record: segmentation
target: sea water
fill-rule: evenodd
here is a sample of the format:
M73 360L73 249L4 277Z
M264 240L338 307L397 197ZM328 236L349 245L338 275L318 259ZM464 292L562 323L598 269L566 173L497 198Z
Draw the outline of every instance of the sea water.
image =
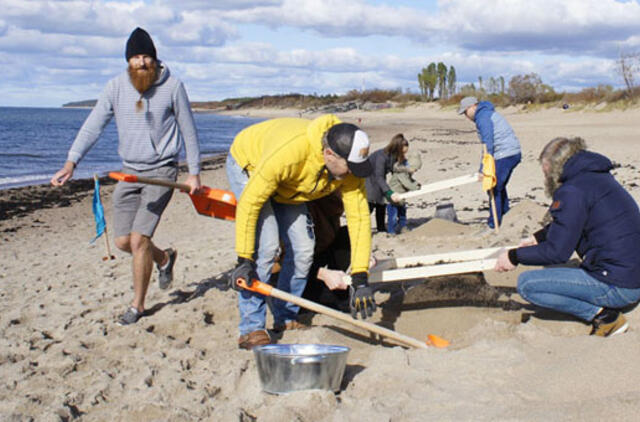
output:
M66 160L68 151L77 133L91 110L75 108L24 108L0 107L0 189L48 183L53 174L61 168ZM202 158L227 151L235 135L244 128L263 119L234 116L225 116L212 113L194 113ZM92 178L94 173L101 175L121 168L121 160L117 153L117 130L113 119L107 126L98 141L82 160L74 172L74 179ZM184 161L184 148L179 160Z

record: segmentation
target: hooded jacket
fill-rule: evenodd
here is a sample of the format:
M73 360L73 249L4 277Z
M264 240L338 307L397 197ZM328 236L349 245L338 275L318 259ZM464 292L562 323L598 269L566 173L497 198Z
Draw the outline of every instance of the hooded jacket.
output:
M406 161L403 163L394 163L391 177L389 177L388 184L392 191L399 193L405 193L409 191L417 190L421 187L420 183L415 180L412 175L415 171L419 170L422 166L422 162L419 154L414 152L409 154Z
M582 260L581 267L595 278L605 283L626 288L640 288L640 212L634 199L614 178L610 173L612 165L609 159L599 154L583 150L570 158L564 165L560 186L553 195L553 201L549 211L553 221L536 235L538 245L516 249L517 262L529 265L548 265L565 263L575 250Z
M351 242L351 265L353 273L367 271L371 249L371 235L369 211L366 196L364 179L349 174L342 180L333 180L325 166L322 145L323 134L332 126L341 122L335 115L323 115L311 121L306 119L294 118L281 118L269 120L251 126L238 133L229 151L235 160L249 175L249 180L239 200L236 211L236 252L239 257L251 258L254 252L256 225L261 208L270 197L279 203L298 204L326 196L337 189L341 190Z
M478 103L474 119L478 135L480 139L487 147L487 152L493 156L495 160L497 160L521 153L521 149L519 141L510 125L503 116L496 112L493 104L487 101L483 101Z
M178 162L180 150L184 141L189 174L195 175L200 173L200 154L196 129L185 88L179 80L171 76L168 67L161 62L157 62L160 73L156 82L142 95L134 88L126 71L109 81L90 114L79 131L68 153L68 160L77 164L95 143L110 120L115 117L119 140L118 152L125 166L140 171L155 169L173 162ZM136 111L136 103L141 98L144 107L141 111Z
M373 172L366 180L366 189L368 202L381 205L385 204L385 193L392 190L386 180L387 174L392 172L395 159L396 158L386 153L384 147L372 153L369 157L369 159L373 168Z

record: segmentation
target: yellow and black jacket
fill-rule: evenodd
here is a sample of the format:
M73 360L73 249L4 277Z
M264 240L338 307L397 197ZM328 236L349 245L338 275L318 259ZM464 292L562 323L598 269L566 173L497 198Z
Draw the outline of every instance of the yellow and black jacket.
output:
M338 189L341 189L351 244L351 261L352 273L368 271L371 241L370 216L366 197L365 180L349 174L341 181L330 178L323 160L322 135L332 126L341 122L335 115L324 115L312 120L297 118L281 118L269 120L251 126L238 133L229 151L238 165L247 171L250 177L248 183L238 201L236 212L236 251L238 256L251 259L254 252L257 219L264 203L271 197L278 202L288 204L299 204L325 196Z

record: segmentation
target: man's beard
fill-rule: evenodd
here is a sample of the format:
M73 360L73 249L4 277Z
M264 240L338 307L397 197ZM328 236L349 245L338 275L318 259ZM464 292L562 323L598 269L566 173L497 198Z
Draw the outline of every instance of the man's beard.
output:
M142 95L156 82L158 74L157 69L157 65L154 60L146 69L136 69L130 66L129 65L128 71L131 83L138 92ZM142 102L140 98L136 104L137 111L142 108Z

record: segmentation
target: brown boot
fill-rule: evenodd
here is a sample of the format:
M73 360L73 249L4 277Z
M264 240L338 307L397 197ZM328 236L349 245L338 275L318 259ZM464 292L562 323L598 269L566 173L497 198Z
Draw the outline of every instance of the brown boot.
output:
M300 321L294 320L284 323L274 323L273 331L280 332L287 330L304 330L310 328L310 324L306 324Z
M271 339L266 329L260 329L262 330L257 330L244 335L241 335L238 340L238 347L242 349L251 350L254 346L270 344L271 343Z

